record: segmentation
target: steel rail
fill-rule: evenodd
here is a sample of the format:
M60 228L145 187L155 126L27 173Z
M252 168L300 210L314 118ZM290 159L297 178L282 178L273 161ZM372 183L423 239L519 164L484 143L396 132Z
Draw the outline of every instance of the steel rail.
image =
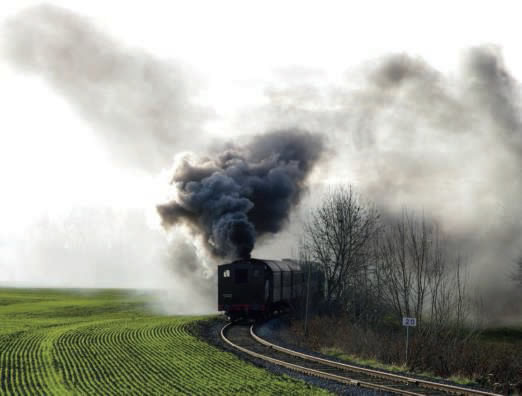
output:
M348 371L363 373L376 378L387 379L397 382L405 383L415 385L419 387L437 390L441 390L447 393L466 396L502 396L498 394L479 390L452 385L414 378L402 375L389 373L377 370L370 369L330 360L295 351L272 343L256 335L254 331L254 324L250 329L250 333L253 338L260 343L266 346L281 352L307 360L316 362Z
M228 345L249 355L295 371L314 376L329 379L349 385L367 388L369 389L385 391L397 394L412 396L425 396L422 394L408 391L394 388L385 385L375 384L366 381L362 381L317 370L305 367L270 357L248 349L235 344L226 337L225 334L226 329L233 324L232 322L225 325L221 330L221 337ZM252 335L253 324L250 329Z

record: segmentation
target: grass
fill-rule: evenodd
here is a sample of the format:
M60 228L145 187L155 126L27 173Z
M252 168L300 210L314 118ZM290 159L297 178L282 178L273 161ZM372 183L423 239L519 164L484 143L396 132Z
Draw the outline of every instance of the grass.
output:
M398 373L407 373L408 369L406 365L385 364L375 359L364 358L351 354L347 354L338 348L327 347L320 350L321 353L331 356L346 362L360 365L376 369L380 369ZM461 385L476 385L475 381L469 378L461 376L452 376L445 379ZM441 380L444 378L436 376L432 373L428 372L415 372L416 375L423 376L431 380L435 379L437 380Z
M338 359L348 362L360 365L371 367L377 369L382 369L394 372L403 372L407 371L407 367L404 365L399 365L385 364L378 361L374 359L364 358L351 354L347 354L338 348L330 347L325 348L321 348L320 352L326 355L332 356Z
M200 317L154 315L146 310L147 297L134 295L122 290L101 290L91 293L80 293L68 290L24 289L0 289L0 394L13 395L119 394L189 394L193 395L228 394L327 394L323 390L286 376L278 376L244 362L232 354L218 349L191 335L189 329Z

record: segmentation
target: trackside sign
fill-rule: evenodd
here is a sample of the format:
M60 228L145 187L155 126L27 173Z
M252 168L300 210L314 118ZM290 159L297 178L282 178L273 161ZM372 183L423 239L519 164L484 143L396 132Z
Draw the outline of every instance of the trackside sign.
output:
M406 328L406 362L408 362L408 353L409 335L409 327L416 327L416 318L407 317L403 317L402 319L402 323Z
M404 317L403 316L402 321L403 326L410 327L416 327L416 318Z

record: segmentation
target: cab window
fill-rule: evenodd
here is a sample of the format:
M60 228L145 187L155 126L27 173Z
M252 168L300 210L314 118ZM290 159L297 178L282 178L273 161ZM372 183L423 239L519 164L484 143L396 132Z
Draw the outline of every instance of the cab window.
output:
M230 270L226 269L228 270L224 270L223 273L223 278L230 278Z

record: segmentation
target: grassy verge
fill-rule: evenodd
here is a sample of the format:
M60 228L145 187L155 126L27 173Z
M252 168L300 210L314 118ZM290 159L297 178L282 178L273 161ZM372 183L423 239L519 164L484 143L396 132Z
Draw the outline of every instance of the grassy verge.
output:
M393 371L408 372L428 378L448 380L463 385L476 385L499 392L507 393L522 390L522 347L520 326L498 329L464 329L425 327L410 332L408 370L405 366L405 335L403 331L382 325L373 327L356 324L345 318L331 317L314 317L308 321L308 335L304 335L302 321L293 321L288 330L291 341L307 348L336 356L341 359L364 365Z
M343 351L338 348L330 347L320 348L321 353L331 356L346 362L364 366L376 369L380 369L397 373L408 373L408 369L406 365L389 364L385 364L374 359L364 358L351 354L344 353ZM446 378L439 377L432 373L423 371L424 372L417 372L411 373L416 375L426 377L427 379L448 380L463 385L478 385L472 379L461 376L453 376Z

